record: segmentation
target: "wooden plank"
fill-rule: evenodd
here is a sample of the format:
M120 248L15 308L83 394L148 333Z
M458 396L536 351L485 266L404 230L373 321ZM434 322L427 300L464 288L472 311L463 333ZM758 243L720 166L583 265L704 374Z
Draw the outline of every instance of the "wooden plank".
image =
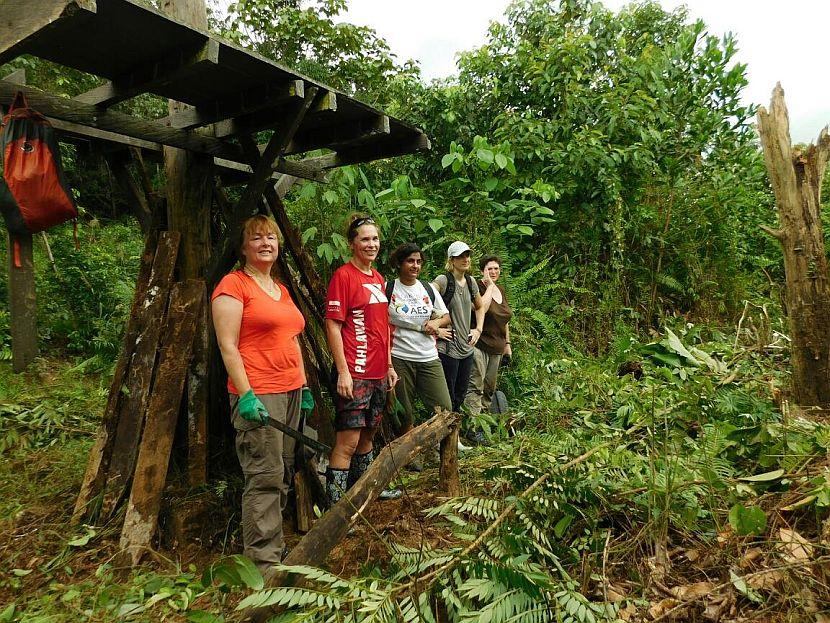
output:
M28 46L38 38L48 36L50 29L65 21L83 20L92 17L96 10L96 0L4 0L0 5L0 66L25 53Z
M346 534L350 526L379 495L397 473L416 456L438 443L451 432L451 428L458 423L458 415L448 411L443 411L399 438L394 440L382 450L367 471L326 514L322 516L283 561L284 565L300 565L321 566L333 548ZM244 610L241 620L263 623L276 612L272 607ZM284 574L276 574L267 580L267 585L271 587L284 585L287 579Z
M148 287L139 306L146 321L136 336L133 353L125 383L125 395L121 401L107 482L102 507L103 516L109 516L123 498L134 471L145 414L151 391L159 342L165 321L168 300L181 236L178 232L161 232Z
M166 127L157 123L110 110L101 110L94 106L58 97L37 89L0 80L0 102L11 102L18 90L23 91L32 107L38 110L44 115L77 124L120 134L145 141L158 143L192 152L210 155L245 164L247 160L240 145L182 130ZM324 175L312 165L284 161L279 158L274 164L274 170L297 177L316 180L325 179Z
M215 124L214 129L214 136L218 138L253 134L260 131L279 127L284 121L287 116L283 107L278 106L265 109ZM336 93L324 90L309 112L309 116L332 113L337 110L337 102ZM310 88L306 85L306 91Z
M7 247L9 295L10 327L12 346L12 369L15 374L25 371L38 354L37 331L37 313L32 234L14 235L9 234Z
M171 293L167 324L161 346L153 392L149 404L130 497L127 507L120 542L121 550L126 553L131 565L136 565L149 548L156 531L162 494L166 479L186 374L192 351L192 346L205 299L205 284L199 280L188 280L176 284Z
M303 80L290 80L286 82L260 85L242 92L230 94L217 99L160 119L159 123L175 128L188 129L205 126L236 117L279 105L284 105L304 98L305 89Z
M219 42L209 38L204 44L195 50L178 50L170 56L150 62L143 63L133 68L128 72L100 86L72 98L73 100L103 108L108 107L146 92L154 92L178 81L191 77L197 76L206 69L216 66L219 62Z
M388 136L390 132L390 118L386 115L378 115L366 119L362 119L342 125L319 128L299 134L286 150L286 154L302 153L324 148L335 149L346 146L351 147L360 145L373 140L379 136Z
M152 227L145 238L145 244L140 263L131 309L118 359L110 386L107 402L95 442L89 454L86 470L72 516L72 523L79 523L85 520L95 520L97 513L97 504L93 504L103 489L109 468L121 404L124 397L123 388L138 335L147 322L147 310L143 305L150 279L158 241L158 232Z
M296 530L301 533L306 533L311 529L314 519L313 505L311 493L305 473L301 471L297 471L294 475L295 503L296 503Z
M459 427L455 425L451 428L451 432L441 441L440 448L439 485L439 489L451 497L458 497L461 493L458 457Z

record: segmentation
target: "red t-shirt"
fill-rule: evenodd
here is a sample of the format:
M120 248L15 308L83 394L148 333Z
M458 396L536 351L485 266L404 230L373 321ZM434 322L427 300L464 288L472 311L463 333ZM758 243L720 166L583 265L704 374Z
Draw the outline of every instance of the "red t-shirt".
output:
M286 288L280 284L281 298L278 302L264 292L254 279L242 271L238 270L225 276L216 287L212 295L212 300L221 295L231 296L243 303L243 312L238 341L238 347L251 387L256 394L283 393L302 387L306 381L301 365L302 355L296 337L304 330L305 324L304 318L293 302ZM233 394L239 394L229 377L227 390Z
M384 290L385 280L376 270L372 269L372 275L365 274L349 262L336 270L328 286L326 318L342 322L342 333L345 357L350 373L354 378L367 379L382 379L388 373L390 340L389 336L388 303Z

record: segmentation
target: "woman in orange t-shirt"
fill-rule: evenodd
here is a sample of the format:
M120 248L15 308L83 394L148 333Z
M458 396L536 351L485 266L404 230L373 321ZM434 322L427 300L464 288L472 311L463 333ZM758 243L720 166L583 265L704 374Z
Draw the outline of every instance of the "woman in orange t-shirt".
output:
M279 250L278 230L274 221L262 215L249 218L243 226L239 249L241 268L225 276L212 293L212 315L218 342L227 372L233 423L236 431L236 450L246 480L242 500L242 524L244 552L266 575L281 560L284 548L282 518L294 464L294 440L276 429L266 425L269 417L297 429L299 421L302 389L305 384L303 361L298 339L306 321L291 299L287 289L273 279L271 272Z

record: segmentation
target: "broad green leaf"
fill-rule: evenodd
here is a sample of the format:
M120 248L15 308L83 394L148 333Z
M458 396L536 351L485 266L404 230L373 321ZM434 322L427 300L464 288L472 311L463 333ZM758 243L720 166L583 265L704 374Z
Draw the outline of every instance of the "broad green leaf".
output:
M679 355L683 357L693 365L699 367L700 363L686 348L672 330L667 327L665 329L667 337L663 342L665 345Z
M410 202L415 208L420 208L427 204L426 200L420 199L411 199Z
M502 169L506 168L508 161L507 157L501 153L497 153L495 156L495 162L498 168Z
M740 478L738 479L747 482L768 482L780 479L784 474L784 469L778 469L772 471Z
M481 161L489 165L494 163L494 155L492 151L488 149L478 149L476 153L477 158Z
M305 244L316 236L317 232L317 228L312 226L306 229L303 233L301 239L303 244Z
M445 154L442 158L441 162L442 168L446 168L452 164L457 157L456 153L448 153L450 154Z
M331 205L338 201L339 197L338 193L332 190L327 190L323 195L324 201Z
M432 218L428 220L428 225L433 232L437 232L444 227L444 222L440 219Z
M489 177L484 184L485 189L489 192L492 192L498 185L498 179L493 177Z
M762 534L766 530L767 519L763 510L756 506L745 507L739 503L731 508L728 518L730 524L737 534L741 536L758 535Z
M28 575L32 573L33 569L24 569L16 568L11 570L14 576L19 577L23 577Z

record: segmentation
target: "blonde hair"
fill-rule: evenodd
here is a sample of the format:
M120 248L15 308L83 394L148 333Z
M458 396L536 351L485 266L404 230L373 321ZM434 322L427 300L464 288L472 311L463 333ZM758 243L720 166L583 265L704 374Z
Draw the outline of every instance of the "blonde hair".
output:
M242 250L249 238L256 234L263 234L268 235L273 234L277 236L279 246L282 246L282 239L279 228L275 221L271 217L260 214L249 218L244 222L241 231L237 250L240 262L244 268L246 260Z
M453 258L447 258L445 264L445 268L446 272L453 272L454 268L453 260L461 256L457 256ZM472 263L471 261L470 270L464 271L467 275L472 269Z

